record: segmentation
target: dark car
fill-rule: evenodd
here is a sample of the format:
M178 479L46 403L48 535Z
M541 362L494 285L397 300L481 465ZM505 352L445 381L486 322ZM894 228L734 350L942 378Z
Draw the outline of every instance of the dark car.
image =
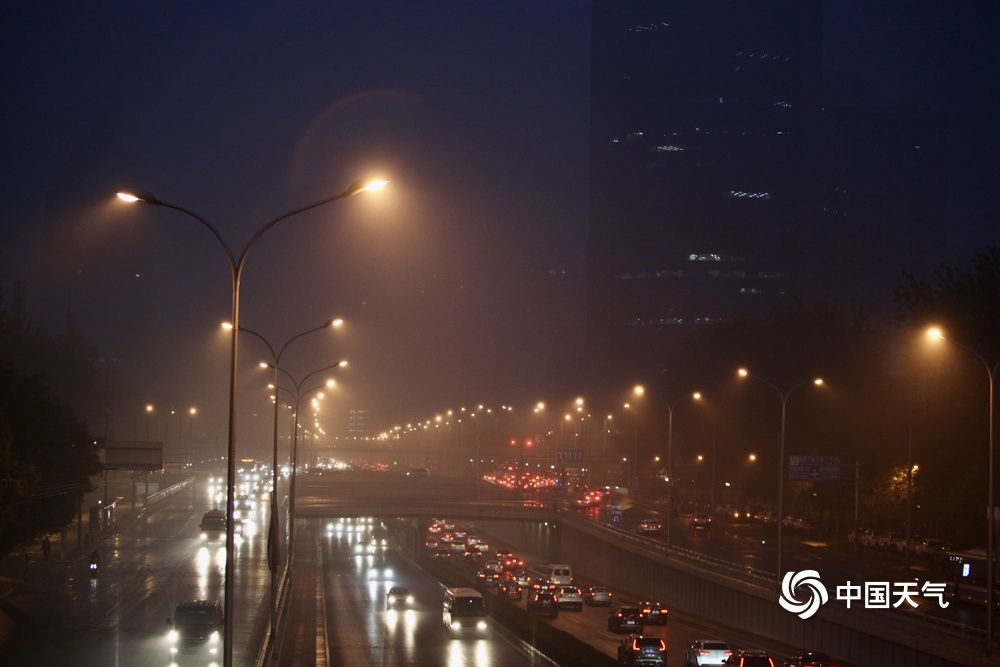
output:
M642 621L641 609L635 607L619 607L608 614L608 630L614 632L635 632L641 634L644 627Z
M491 569L483 568L478 571L476 575L477 582L481 585L488 586L497 586L500 582L502 578L501 574Z
M176 657L178 653L191 654L202 654L209 659L216 657L222 648L224 625L222 605L218 600L189 600L176 605L173 616L166 621L172 628L169 638L170 642L170 654Z
M538 615L547 615L553 618L558 617L558 596L554 593L546 591L540 591L532 594L527 601L526 606L528 613Z
M653 601L643 601L638 603L642 614L643 622L648 624L665 625L668 623L668 610L661 603Z
M820 652L803 652L790 657L783 663L783 667L835 667L833 660L827 654Z
M637 526L637 531L640 535L651 536L657 536L661 534L662 528L662 524L658 521L654 519L642 519Z
M516 581L508 580L499 585L498 593L503 597L520 601L523 596L523 589Z
M689 529L693 531L702 531L710 529L712 520L709 514L705 513L695 513L689 520Z
M657 636L644 637L639 634L633 633L621 640L617 649L618 662L634 666L648 666L665 667L667 660L667 650L665 642Z
M775 660L769 656L764 651L754 650L735 650L725 663L726 666L745 667L777 667Z

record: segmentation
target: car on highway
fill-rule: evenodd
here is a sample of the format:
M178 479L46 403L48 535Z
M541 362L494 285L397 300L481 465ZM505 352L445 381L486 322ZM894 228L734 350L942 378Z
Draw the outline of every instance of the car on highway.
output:
M701 639L694 642L685 649L684 667L699 667L723 665L733 653L725 641L717 639Z
M943 540L931 538L925 538L916 542L913 548L914 554L925 559L943 559L946 552L951 549L951 545Z
M559 603L560 608L569 608L578 611L582 611L583 605L583 600L581 590L575 586L561 586L558 591Z
M426 468L415 468L410 470L406 472L406 477L410 479L417 479L426 478L430 476L430 471Z
M516 581L508 580L500 584L498 588L498 594L503 597L519 601L523 598L523 589Z
M830 655L820 652L809 652L807 651L791 656L783 662L783 667L836 667Z
M546 590L532 592L526 604L527 613L535 615L546 615L555 618L558 616L559 606L558 596L553 592Z
M614 632L633 632L641 634L644 628L642 621L641 610L637 607L619 607L608 613L608 630Z
M590 586L583 594L583 599L585 604L593 606L611 606L612 593L606 587L600 586Z
M693 531L706 530L710 530L712 520L709 514L702 512L694 514L690 517L688 523L689 529Z
M199 527L201 532L199 537L203 541L220 541L226 539L227 524L225 511L220 509L213 509L204 513Z
M388 609L396 607L413 605L414 601L412 592L408 588L400 586L392 586L386 594L386 608Z
M484 586L498 586L502 578L502 574L494 570L487 568L481 568L476 574L477 583Z
M175 661L180 660L182 655L195 659L213 660L221 653L224 628L223 608L219 600L199 599L184 601L175 606L173 616L166 621L171 628L168 638L169 644L169 652Z
M727 667L733 666L738 667L777 667L776 661L765 652L758 650L745 649L734 651L724 664Z
M660 637L654 636L646 637L633 633L620 640L617 650L617 658L619 663L633 666L666 667L667 657L667 648L665 642Z
M657 536L661 534L662 530L662 524L658 520L652 519L642 519L637 525L637 531L639 535L648 536Z
M668 609L658 602L654 601L642 601L637 604L641 611L643 622L649 624L666 625L668 622Z

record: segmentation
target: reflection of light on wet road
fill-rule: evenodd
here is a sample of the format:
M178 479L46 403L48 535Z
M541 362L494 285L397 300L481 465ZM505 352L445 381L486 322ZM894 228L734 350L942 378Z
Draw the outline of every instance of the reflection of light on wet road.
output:
M390 637L395 637L397 632L402 631L404 645L407 650L406 662L408 663L416 657L411 653L415 647L415 634L417 626L417 612L412 609L401 610L391 609L386 612L386 634Z
M203 599L209 598L209 579L213 575L219 578L224 577L225 565L225 547L213 549L204 546L198 549L195 559L196 580L198 592L198 598Z
M486 639L478 639L470 642L459 638L450 640L447 651L447 667L465 667L472 665L485 667L490 664L490 645Z

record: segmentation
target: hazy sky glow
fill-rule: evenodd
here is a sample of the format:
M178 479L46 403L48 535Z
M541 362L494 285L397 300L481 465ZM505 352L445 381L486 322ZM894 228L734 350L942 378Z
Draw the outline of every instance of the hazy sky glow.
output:
M378 423L479 402L535 404L548 357L579 353L586 222L590 18L588 4L569 0L543 3L515 1L499 3L229 3L35 3L2 9L3 110L2 288L23 279L31 318L56 327L66 319L65 306L41 295L43 230L55 205L106 224L93 243L122 244L118 252L134 252L150 294L147 372L140 394L117 407L122 414L146 405L200 406L195 431L211 442L225 442L227 346L218 325L229 317L229 280L219 244L198 224L177 212L112 201L115 186L140 186L213 222L237 254L261 225L274 216L340 192L358 178L378 175L393 181L385 191L340 201L277 226L253 251L244 274L242 323L280 346L290 337L339 314L348 321L331 343L316 334L287 353L285 366L297 376L346 357L338 405L373 409ZM880 102L925 104L949 110L979 101L955 136L979 168L959 185L951 226L957 238L974 246L997 241L978 212L994 198L996 129L982 137L974 120L996 117L994 18L986 3L969 3L970 15L955 17L952 3L938 2L917 12L899 1L871 16L866 3L849 3L828 14L828 60L839 68L864 67L879 78ZM241 412L250 443L269 442L266 378L253 369L265 351L248 337L244 342ZM527 271L566 268L573 287L557 308L538 312L522 297L533 288ZM80 322L84 330L129 329L130 322Z

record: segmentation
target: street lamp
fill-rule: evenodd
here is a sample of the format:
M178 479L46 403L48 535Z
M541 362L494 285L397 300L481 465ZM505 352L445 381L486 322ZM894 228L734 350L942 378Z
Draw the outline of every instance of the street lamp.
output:
M271 641L273 641L276 623L277 583L276 573L283 563L281 546L279 536L280 519L278 517L278 402L276 394L274 404L273 427L272 488L270 503L270 513L267 548L268 567L271 573L271 586L270 625ZM262 367L270 367L274 369L274 386L277 393L281 357L292 342L305 336L322 330L341 326L344 321L340 318L331 318L321 326L315 327L291 337L277 352L268 340L260 334L245 327L241 327L240 331L247 333L261 341L270 352L272 364L262 363Z
M300 404L310 394L327 386L332 386L333 380L303 390L302 385L309 379L323 372L347 366L348 361L339 362L313 371L304 376L301 380L296 380L290 373L283 369L277 369L275 373L280 372L290 379L295 388L295 392L285 389L293 398L288 404L293 413L291 456L291 469L289 487L289 528L288 543L294 546L296 472L297 466L298 416ZM279 386L275 383L275 403L279 400L278 394ZM290 555L289 564L292 559Z
M767 385L777 392L781 401L781 416L779 458L778 503L777 566L777 580L780 587L782 576L781 566L782 562L783 538L783 492L784 476L785 442L786 412L787 400L791 393L801 387L811 384L818 386L823 385L823 380L819 378L797 384L793 386L784 393L776 385L756 375L751 375L747 369L742 368L738 370L739 377L751 377Z
M988 404L989 411L988 418L988 492L987 515L987 564L986 653L990 655L993 632L992 620L994 599L994 563L995 559L994 534L995 513L993 496L994 476L994 391L996 375L1000 364L1000 360L991 368L985 358L974 349L966 345L945 337L941 328L933 327L926 332L930 338L949 342L969 352L979 360L987 371L989 383Z
M669 553L671 542L671 523L674 516L672 494L672 489L674 482L672 471L672 429L674 408L683 400L689 398L693 400L700 400L702 396L699 391L686 396L679 397L673 404L668 403L668 440L667 463L667 504L668 518L666 524L666 546Z
M209 230L220 244L226 256L230 271L232 295L231 306L231 322L233 329L231 340L228 423L227 478L227 512L226 559L224 585L224 603L225 627L223 663L224 667L232 667L233 637L233 611L235 555L234 522L232 518L235 504L236 452L235 406L237 391L237 375L240 287L242 274L249 252L263 235L281 221L332 202L352 196L364 191L377 191L388 183L383 180L357 181L339 194L287 212L264 224L249 241L238 258L216 228L202 216L186 208L159 199L147 191L139 189L121 189L116 194L120 200L130 203L140 201L155 206L161 206L181 212L196 220Z

